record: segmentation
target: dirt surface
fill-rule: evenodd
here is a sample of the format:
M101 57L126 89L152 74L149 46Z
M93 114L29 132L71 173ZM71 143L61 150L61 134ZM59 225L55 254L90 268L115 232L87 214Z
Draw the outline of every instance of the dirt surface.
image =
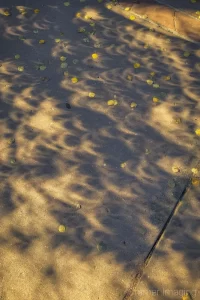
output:
M199 95L200 50L198 45L184 40L136 16L125 6L93 1L4 1L0 5L0 62L1 134L0 147L1 151L0 212L1 216L0 237L0 295L3 300L48 299L121 300L130 288L137 273L189 179L193 175L192 170L196 165L200 143L200 110Z

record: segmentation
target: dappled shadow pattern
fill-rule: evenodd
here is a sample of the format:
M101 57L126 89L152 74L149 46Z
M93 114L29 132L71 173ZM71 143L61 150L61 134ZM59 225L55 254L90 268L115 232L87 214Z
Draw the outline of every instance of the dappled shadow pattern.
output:
M149 26L148 22L137 19L133 22L97 3L74 3L67 7L54 1L45 1L43 7L38 1L34 7L27 3L27 14L21 14L19 9L13 8L11 17L1 16L2 34L0 39L2 55L0 71L1 123L2 132L1 149L1 223L0 241L4 264L2 269L3 283L2 296L9 298L17 290L21 299L34 297L60 299L80 299L80 289L86 298L91 299L94 294L101 299L121 299L134 271L143 260L164 223L176 200L180 196L199 145L199 140L194 131L198 127L199 109L198 49L196 45L185 42ZM108 99L116 99L119 104L111 108L107 105ZM60 56L65 56L68 65L61 68ZM174 164L182 171L174 175L171 170ZM63 233L57 231L61 223L67 230ZM10 287L19 276L14 292ZM98 54L98 59L94 61L91 56L94 52ZM72 110L66 110L66 102L71 104ZM133 101L138 105L134 110L130 106ZM156 86L148 85L147 80L152 80ZM36 8L41 9L37 15L32 10ZM74 76L79 80L74 84L71 80ZM38 66L45 66L45 71L38 70ZM192 54L186 58L184 51L188 51ZM19 66L25 67L23 73L18 70ZM45 39L46 44L39 44L40 39ZM142 65L137 69L133 67L134 63ZM96 93L94 98L89 97L90 92ZM100 278L98 286L93 278ZM158 98L159 102L153 103L152 98ZM16 54L20 55L20 59L15 59ZM170 80L165 80L165 76L170 76Z

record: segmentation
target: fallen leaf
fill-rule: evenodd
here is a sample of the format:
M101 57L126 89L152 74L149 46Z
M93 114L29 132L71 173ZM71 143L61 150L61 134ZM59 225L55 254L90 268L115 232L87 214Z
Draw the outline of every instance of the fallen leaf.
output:
M39 44L45 44L46 41L44 39L40 39L42 40L39 40Z
M61 63L60 67L63 69L68 67L68 63L64 62L62 63Z
M44 65L40 65L39 68L39 70L44 71L46 68L46 66Z
M95 93L93 92L89 92L88 96L91 98L94 98L95 97Z
M56 43L60 43L61 40L58 38L56 38L55 41Z
M130 11L131 8L130 7L126 7L124 10L126 11Z
M166 81L172 80L171 79L171 77L169 76L165 76L162 78Z
M60 61L64 62L64 60L65 62L67 58L65 56L61 56L60 59Z
M16 53L15 58L17 61L20 57L20 55L18 54L17 55Z
M11 12L8 10L4 10L3 14L6 16L11 16Z
M181 122L181 118L175 118L174 120L176 124L180 124Z
M200 184L200 178L194 177L194 179L193 177L191 181L192 185L197 186L199 186Z
M26 9L22 8L18 11L20 11L20 14L25 15L27 13Z
M15 138L11 138L8 140L8 144L11 145L15 143Z
M132 108L136 108L137 107L137 103L133 102L130 104L131 109Z
M155 72L151 72L150 74L153 78L155 76Z
M196 168L192 168L191 170L194 175L198 174L198 169Z
M141 67L140 63L134 63L134 68L136 69Z
M66 226L64 225L59 225L58 230L61 234L62 233L66 232Z
M92 56L92 57L94 60L98 59L98 54L97 53L93 53Z
M120 164L121 168L125 168L127 164L128 163L124 162Z
M14 165L16 164L16 159L11 159L10 162L13 166Z
M172 169L173 173L179 173L180 171L180 169L176 166L172 166Z
M112 9L112 5L108 4L105 6L109 9Z
M191 53L189 51L185 51L184 53L184 57L189 57Z
M41 11L38 9L34 9L34 13L37 14Z
M132 21L136 19L137 18L133 15L130 15L130 20Z
M155 88L159 88L161 86L158 84L153 84L154 89Z
M80 18L81 17L81 13L79 12L78 13L77 12L75 16L77 17L75 18Z
M93 27L95 26L95 23L94 22L90 22L90 26Z
M187 292L183 297L182 295L182 300L193 300L192 295L191 297L190 293Z
M78 78L77 77L73 77L72 79L71 77L71 82L73 83L77 83L78 82Z
M23 72L24 70L24 66L19 66L18 69L18 71Z
M118 104L117 100L108 100L107 102L108 106L114 106Z
M86 32L86 29L83 27L79 27L78 30L79 33L82 33Z
M146 81L148 85L153 85L154 82L152 82L154 81L149 79Z
M127 79L128 81L132 81L133 80L133 76L131 75L127 75Z
M154 103L158 103L160 101L159 98L155 97L154 96L152 100Z
M200 128L199 128L195 130L196 135L199 136L200 136Z
M70 2L64 2L65 3L63 3L65 7L66 5L66 7L70 5Z

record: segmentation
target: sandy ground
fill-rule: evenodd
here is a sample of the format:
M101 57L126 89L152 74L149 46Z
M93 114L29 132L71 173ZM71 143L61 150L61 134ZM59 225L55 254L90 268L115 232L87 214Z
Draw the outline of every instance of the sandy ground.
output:
M0 231L0 299L9 300L56 299L113 300L122 299L130 287L137 272L192 173L191 169L196 167L200 137L196 134L200 124L199 80L200 64L200 51L198 45L188 42L154 26L118 6L92 1L74 1L68 2L48 0L43 1L12 1L2 0L0 8L0 58L1 138L0 142L1 156L0 186L1 190L0 205L1 222ZM113 100L114 106L108 106L108 100ZM190 271L186 263L185 268Z

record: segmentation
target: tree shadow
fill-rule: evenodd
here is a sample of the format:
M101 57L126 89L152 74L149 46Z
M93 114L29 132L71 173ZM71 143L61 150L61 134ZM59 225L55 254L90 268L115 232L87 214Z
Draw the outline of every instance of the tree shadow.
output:
M92 299L92 293L97 293L99 299L121 299L135 272L147 254L185 185L192 162L191 157L195 157L199 143L194 131L198 124L199 109L198 68L196 64L198 57L197 46L174 37L159 29L153 30L145 20L132 22L98 4L72 4L68 7L47 0L44 7L38 4L39 14L33 14L33 7L27 7L27 15L23 16L17 9L13 8L11 17L0 16L3 32L0 41L2 47L0 96L2 101L1 122L3 138L1 142L2 158L1 183L2 191L1 204L1 216L2 224L0 236L2 255L5 265L3 272L4 281L3 296L8 298L13 292L8 288L20 273L28 275L16 284L16 290L21 292L21 299L40 292L41 300L50 295L55 299L66 299L71 292L76 300L79 296L78 291L85 289L85 298ZM51 283L45 281L46 289L41 287L41 277L53 277ZM107 285L103 292L91 279L99 276L100 286ZM107 105L108 99L117 99L119 105L112 107ZM60 59L66 55L68 67L62 69ZM96 20L95 31L93 22L84 17L86 11ZM171 172L173 164L182 170L175 175ZM63 233L59 232L58 225L64 225L67 230ZM160 87L156 88L146 83L150 79ZM20 289L24 284L29 286L28 293ZM100 56L95 62L91 56L95 52ZM193 54L187 58L183 57L186 50ZM45 65L45 71L38 70L37 65ZM71 104L72 110L66 110L66 102ZM134 110L130 106L132 101L138 105ZM70 80L74 77L78 78L76 85ZM132 66L139 62L141 67L136 69ZM157 104L152 101L155 96L160 100ZM45 39L46 44L39 44L39 39ZM24 73L18 70L19 65L24 67ZM94 98L89 97L90 91L96 94ZM15 59L16 54L20 54L20 60ZM80 17L75 18L76 12L80 12ZM164 80L169 74L171 80ZM6 274L11 274L11 267L13 271L11 278ZM84 28L84 32L80 34L80 28Z

